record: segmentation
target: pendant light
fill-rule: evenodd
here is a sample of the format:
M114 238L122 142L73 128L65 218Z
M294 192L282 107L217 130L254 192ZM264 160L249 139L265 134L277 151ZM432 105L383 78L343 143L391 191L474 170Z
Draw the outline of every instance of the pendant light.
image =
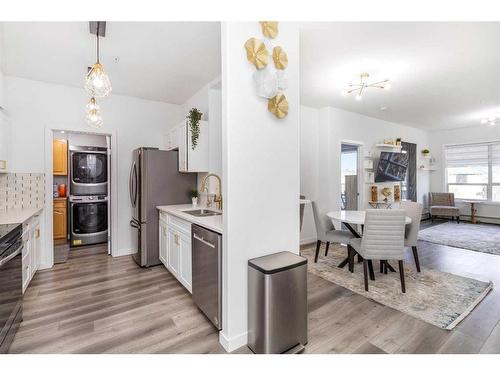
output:
M90 95L95 98L100 98L108 96L112 90L110 79L104 70L104 68L100 62L99 38L100 34L100 26L101 22L97 22L96 31L96 62L87 74L85 84L85 88Z
M89 102L86 106L86 113L87 111L86 120L88 125L93 128L98 128L102 127L103 123L102 118L100 112L100 108L96 101L94 97L92 97Z

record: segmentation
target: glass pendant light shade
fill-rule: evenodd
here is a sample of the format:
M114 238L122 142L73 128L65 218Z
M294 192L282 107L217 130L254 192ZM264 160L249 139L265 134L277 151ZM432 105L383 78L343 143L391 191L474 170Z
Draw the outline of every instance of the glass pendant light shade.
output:
M86 118L87 123L90 127L95 128L101 128L103 124L102 118L100 114L97 110L93 110L89 112L88 111Z
M93 65L93 66L86 76L85 88L89 94L93 97L101 98L107 96L111 93L112 89L110 80L108 76L105 72L103 66L98 62Z
M102 127L103 123L101 115L99 106L96 102L95 98L93 97L92 97L89 102L86 106L86 120L88 125L93 128L98 128Z

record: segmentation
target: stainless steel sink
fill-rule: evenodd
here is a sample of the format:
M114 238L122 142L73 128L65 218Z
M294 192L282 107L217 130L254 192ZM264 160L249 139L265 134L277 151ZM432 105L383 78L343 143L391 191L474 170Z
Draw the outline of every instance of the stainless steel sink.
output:
M206 209L199 209L195 210L183 211L185 213L195 216L200 217L215 216L222 215L222 213Z

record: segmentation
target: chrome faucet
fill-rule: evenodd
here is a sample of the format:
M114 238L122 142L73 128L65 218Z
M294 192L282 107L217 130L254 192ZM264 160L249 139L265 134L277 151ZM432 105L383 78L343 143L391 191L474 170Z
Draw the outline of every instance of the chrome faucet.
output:
M214 200L216 204L217 209L222 210L222 205L223 201L222 200L222 196L221 192L222 186L221 178L216 174L212 173L208 173L203 179L201 185L201 191L206 191L208 196L208 191L207 182L209 178L210 177L215 177L218 181L218 188L219 194L217 195L216 193Z

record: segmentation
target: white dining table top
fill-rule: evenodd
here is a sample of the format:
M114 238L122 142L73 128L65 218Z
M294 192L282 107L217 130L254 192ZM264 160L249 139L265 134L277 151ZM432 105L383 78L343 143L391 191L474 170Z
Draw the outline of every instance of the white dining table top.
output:
M365 221L365 211L361 210L343 210L341 211L336 211L328 212L327 215L330 219L340 221L345 223L362 225ZM410 224L412 221L410 217L406 216L405 219L405 224Z
M311 202L311 200L307 199L299 199L300 204L310 204Z

